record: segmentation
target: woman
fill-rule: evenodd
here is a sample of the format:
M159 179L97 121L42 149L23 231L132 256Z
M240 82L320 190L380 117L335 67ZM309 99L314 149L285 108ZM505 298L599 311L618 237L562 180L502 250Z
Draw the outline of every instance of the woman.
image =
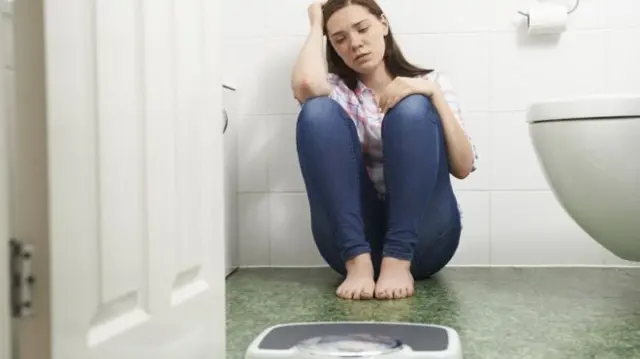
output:
M463 180L475 169L475 150L463 128L456 97L445 77L436 71L417 68L404 58L394 39L385 16L374 0L323 0L309 6L310 32L292 72L292 87L295 97L302 105L297 124L297 143L298 157L310 204L313 236L321 255L334 270L346 277L335 293L344 299L385 299L410 297L414 292L414 280L428 278L445 266L457 250L461 231L460 214L449 174ZM327 36L326 61L323 57L323 35Z

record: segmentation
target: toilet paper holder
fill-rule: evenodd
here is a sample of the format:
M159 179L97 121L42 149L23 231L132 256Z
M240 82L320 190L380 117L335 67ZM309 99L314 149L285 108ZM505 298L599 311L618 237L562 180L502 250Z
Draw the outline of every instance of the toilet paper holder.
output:
M578 8L580 4L580 0L576 0L576 4L575 5L572 9L567 12L567 14L571 14L572 13ZM518 11L518 13L526 17L529 17L529 14L522 11Z

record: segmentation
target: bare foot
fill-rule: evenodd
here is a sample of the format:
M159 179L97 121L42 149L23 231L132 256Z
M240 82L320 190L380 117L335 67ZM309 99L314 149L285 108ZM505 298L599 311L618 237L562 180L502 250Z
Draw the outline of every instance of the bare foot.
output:
M365 253L348 260L346 263L347 274L346 278L341 285L337 288L336 295L344 299L353 299L357 300L364 299L372 299L375 286L373 267L369 253Z
M379 299L391 299L406 298L414 295L414 280L410 271L410 261L402 260L386 257L382 260L380 271L380 275L376 284L375 291L375 297Z

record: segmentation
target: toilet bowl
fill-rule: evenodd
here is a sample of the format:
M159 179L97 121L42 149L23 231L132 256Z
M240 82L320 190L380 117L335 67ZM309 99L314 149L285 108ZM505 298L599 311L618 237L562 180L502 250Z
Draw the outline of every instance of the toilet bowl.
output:
M640 262L640 94L634 95L604 95L542 101L532 104L527 111L527 120L532 143L544 175L554 195L569 216L594 240L619 258L629 261Z

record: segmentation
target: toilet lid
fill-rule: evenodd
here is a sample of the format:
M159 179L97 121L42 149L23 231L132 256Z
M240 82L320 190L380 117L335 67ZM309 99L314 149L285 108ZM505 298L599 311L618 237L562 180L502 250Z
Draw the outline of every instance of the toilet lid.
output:
M640 94L634 95L603 95L583 96L576 98L557 99L537 102L530 106L527 112L527 122L531 123L547 121L572 120L583 119L612 119L626 117L636 117L640 120Z

